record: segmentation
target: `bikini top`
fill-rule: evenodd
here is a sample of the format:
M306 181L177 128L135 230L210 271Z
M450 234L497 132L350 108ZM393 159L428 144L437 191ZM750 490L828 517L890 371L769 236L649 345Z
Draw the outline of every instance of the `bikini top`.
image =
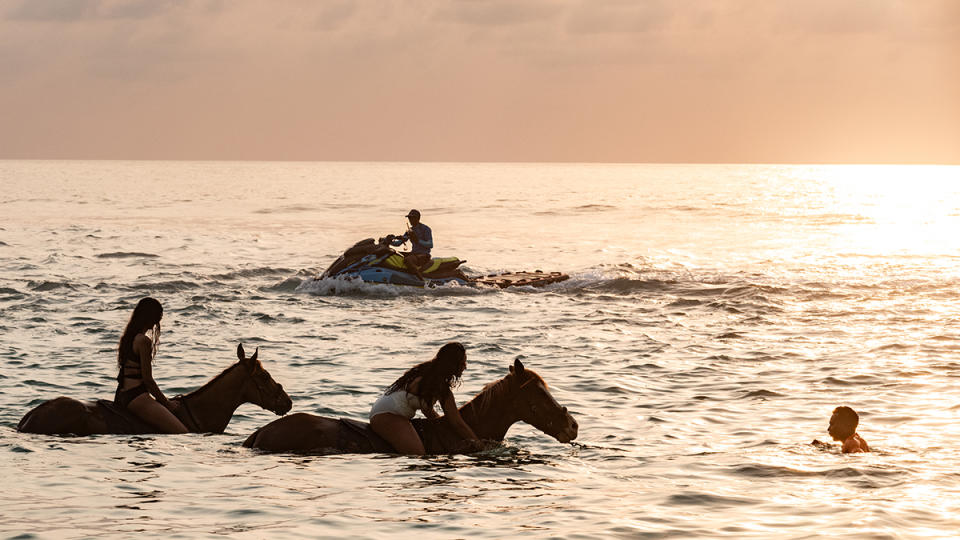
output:
M142 370L139 357L137 357L135 352L130 356L122 356L117 380L122 383L125 378L136 379L142 379Z

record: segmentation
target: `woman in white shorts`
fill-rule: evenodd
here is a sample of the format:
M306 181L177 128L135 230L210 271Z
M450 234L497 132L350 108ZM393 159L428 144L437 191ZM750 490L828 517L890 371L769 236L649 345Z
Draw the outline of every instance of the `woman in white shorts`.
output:
M425 453L424 445L410 421L419 409L428 418L438 418L438 414L434 409L434 404L439 401L444 412L458 434L468 441L478 442L476 435L460 416L452 390L459 385L461 376L466 366L466 353L463 344L452 342L442 346L434 358L415 366L394 382L374 404L370 412L370 423L372 430L388 441L398 453L421 455Z

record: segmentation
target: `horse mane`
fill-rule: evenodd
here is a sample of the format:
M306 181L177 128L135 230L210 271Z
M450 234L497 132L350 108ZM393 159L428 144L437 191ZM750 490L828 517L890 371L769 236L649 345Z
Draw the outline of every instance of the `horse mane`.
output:
M238 361L224 369L223 371L196 389L183 395L182 399L194 397L215 384L220 379L226 376L227 373L240 366L240 362Z
M478 394L462 407L470 405L475 408L478 414L485 410L490 402L495 402L504 397L511 391L511 385L508 380L515 375L511 373L495 381L486 384ZM525 369L523 372L523 380L520 384L520 388L532 382L537 382L542 383L546 388L547 384L541 376L532 370Z

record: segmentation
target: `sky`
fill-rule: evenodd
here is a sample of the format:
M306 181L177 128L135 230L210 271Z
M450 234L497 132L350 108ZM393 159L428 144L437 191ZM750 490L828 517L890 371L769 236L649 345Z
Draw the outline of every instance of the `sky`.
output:
M0 159L104 159L728 163L915 163L960 164L960 0L364 0L0 0Z

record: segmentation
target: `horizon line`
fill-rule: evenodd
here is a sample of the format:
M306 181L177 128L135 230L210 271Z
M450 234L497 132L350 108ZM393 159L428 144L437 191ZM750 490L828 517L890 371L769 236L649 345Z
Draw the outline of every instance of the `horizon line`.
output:
M683 162L661 161L567 161L471 160L402 160L380 159L361 160L351 159L247 159L195 158L191 159L173 158L14 158L0 157L0 162L32 161L41 162L173 162L196 163L337 163L432 164L485 164L540 165L666 165L675 166L684 165L743 166L747 165L788 166L916 166L949 167L960 166L960 162L859 162L829 161L819 162L809 161L787 162L763 161L693 161Z

